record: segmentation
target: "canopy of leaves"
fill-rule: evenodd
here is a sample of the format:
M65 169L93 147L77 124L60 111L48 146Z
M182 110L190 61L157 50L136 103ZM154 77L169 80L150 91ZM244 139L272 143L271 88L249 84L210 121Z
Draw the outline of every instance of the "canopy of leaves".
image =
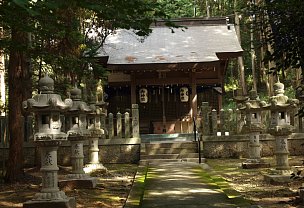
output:
M0 5L0 20L7 34L0 42L0 47L9 50L13 47L23 47L23 49L33 61L33 66L42 67L47 67L42 70L51 70L57 75L62 75L74 77L76 76L81 77L86 73L89 65L93 68L95 76L99 78L104 76L105 70L95 57L97 51L102 45L106 37L118 28L133 29L136 34L140 36L146 36L151 32L150 26L156 19L161 18L166 19L167 17L163 11L162 7L155 1L143 0L70 0L63 1L59 0L3 0ZM14 44L10 38L10 32L14 27L21 31L29 33L29 40L30 44L18 45Z
M304 13L302 12L304 8L304 2L296 0L276 1L270 0L266 0L264 5L260 7L265 11L267 11L268 19L269 20L266 24L270 25L271 29L267 33L266 43L270 44L272 48L272 51L268 51L265 58L265 61L274 61L276 64L276 69L272 69L276 72L278 70L284 70L290 67L298 68L301 67L304 69L304 32L303 34L304 28L303 22L304 20Z

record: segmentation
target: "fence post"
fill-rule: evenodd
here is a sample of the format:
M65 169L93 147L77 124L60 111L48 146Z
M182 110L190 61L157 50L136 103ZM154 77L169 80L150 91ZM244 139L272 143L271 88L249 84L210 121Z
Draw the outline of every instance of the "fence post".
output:
M219 113L219 117L220 121L219 128L221 132L221 135L224 135L225 131L225 125L226 127L225 122L225 110L223 109L221 109Z
M209 117L210 111L210 107L208 102L202 102L201 109L201 121L202 135L209 135L210 133L210 122Z
M103 139L106 134L107 134L106 123L106 114L102 112L101 111L100 120L100 128L104 130L104 135L102 135Z
M212 115L212 131L213 135L217 135L218 126L217 125L217 112L214 108L211 113Z
M113 114L111 113L109 113L108 118L109 119L108 123L109 139L113 139L114 137L114 127Z
M139 132L139 113L138 104L132 104L132 134L134 138L138 138L140 137Z
M130 116L128 112L125 112L124 117L125 131L125 138L130 138Z
M299 125L299 116L296 116L297 113L299 109L299 106L297 106L297 107L291 110L290 117L290 121L292 126L294 126L295 130L295 132L300 132Z
M233 111L232 109L228 109L228 111L226 111L225 121L224 125L225 123L225 132L229 132L229 135L233 133L231 132L235 132L235 130L233 128L234 124L233 126L234 122L233 117Z
M117 134L117 138L121 139L122 137L122 115L119 111L117 114L116 121Z
M244 124L244 116L242 112L238 107L236 110L236 134L240 134L243 126Z

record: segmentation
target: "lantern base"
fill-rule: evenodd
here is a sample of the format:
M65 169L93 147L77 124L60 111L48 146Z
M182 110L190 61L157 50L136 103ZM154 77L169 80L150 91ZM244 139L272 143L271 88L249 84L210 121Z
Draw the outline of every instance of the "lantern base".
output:
M53 207L60 208L76 208L76 202L75 198L71 197L67 197L69 198L58 200L44 200L46 201L40 200L32 200L28 201L23 204L23 208L55 208Z
M71 179L63 180L59 181L59 187L62 188L62 189L67 187L71 189L80 188L88 188L86 189L95 188L97 185L97 178L92 177L88 177L88 178L75 179Z
M245 169L250 169L265 168L269 168L270 166L270 164L265 162L261 160L255 159L247 159L246 161L242 163L242 168Z
M107 168L105 167L100 163L91 163L93 164L89 164L85 165L85 167L83 169L85 173L91 173L98 170L99 171L103 171L107 172Z
M289 183L293 181L293 179L291 179L291 175L292 171L290 170L271 170L271 173L268 175L264 175L264 180L268 183L272 184L273 185L277 185Z
M274 185L277 185L284 184L292 182L292 179L290 179L290 175L266 175L265 174L264 179L267 183Z

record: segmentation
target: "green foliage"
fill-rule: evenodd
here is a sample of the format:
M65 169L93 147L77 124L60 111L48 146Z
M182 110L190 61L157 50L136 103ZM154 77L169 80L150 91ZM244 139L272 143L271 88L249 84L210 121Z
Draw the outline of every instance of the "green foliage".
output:
M225 92L228 92L236 90L239 86L238 80L234 77L230 76L226 82L224 86Z
M304 10L304 5L302 1L295 0L279 1L274 1L266 0L265 4L259 5L261 11L267 11L268 21L265 21L265 24L271 27L271 31L270 29L263 31L266 32L265 43L271 45L271 51L268 51L265 56L265 61L274 61L276 64L276 68L271 69L271 72L276 73L281 70L281 72L291 67L298 68L304 66L304 47L303 49L304 39L303 32L304 28L303 23L304 19L303 8ZM264 26L265 29L268 26Z
M213 1L215 0L158 0L158 2L162 7L164 10L166 14L173 18L188 17L207 16L207 10L209 11L210 17L213 16L225 16L233 14L235 10L235 0ZM238 8L243 7L241 6L245 3L241 2L238 2L237 7Z
M98 50L102 45L106 37L118 28L133 29L134 33L141 36L146 36L151 32L150 25L158 18L168 18L163 9L157 2L145 0L122 1L120 0L105 0L101 1L89 0L70 0L64 1L58 0L38 1L14 0L4 0L0 6L0 19L7 34L0 42L0 47L8 51L13 47L21 47L31 59L35 68L34 72L40 76L41 72L52 71L57 76L69 76L73 80L78 79L80 83L82 77L88 72L88 65L93 68L94 78L103 78L106 74L106 70L99 61L94 58L97 54ZM13 42L10 38L10 31L15 27L20 31L29 33L29 44L20 45ZM90 37L91 33L95 33L94 38Z
M285 89L285 93L283 93L287 96L289 97L287 98L293 99L297 98L296 97L295 93L296 94L294 87L290 86L286 88Z
M186 0L157 0L164 9L166 14L173 18L186 17L193 17L194 15L194 7L195 9L194 1ZM197 11L198 15L200 12L201 11Z

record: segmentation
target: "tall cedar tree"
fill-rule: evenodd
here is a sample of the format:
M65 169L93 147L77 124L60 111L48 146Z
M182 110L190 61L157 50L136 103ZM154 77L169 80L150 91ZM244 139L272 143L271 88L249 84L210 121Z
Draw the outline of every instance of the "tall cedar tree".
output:
M9 141L10 148L9 151L9 159L7 165L6 181L11 182L15 181L22 175L23 159L23 143L24 139L22 107L21 102L31 97L31 80L30 63L26 53L28 45L28 38L27 27L28 13L21 9L16 5L9 1L2 1L1 8L1 19L3 23L4 30L7 30L9 25L10 37L10 41L8 41L4 38L1 42L1 49L6 43L8 48L3 48L10 52L9 53L8 76L8 87L9 91L8 96L8 106L9 110L8 115L9 122L8 123L10 140ZM10 15L15 15L22 19L22 22L13 22L17 19ZM12 17L5 22L3 20L8 16Z
M50 65L57 74L72 74L81 77L83 72L83 67L88 65L88 57L94 56L97 49L96 45L88 44L81 27L82 21L88 18L93 18L93 22L98 26L100 22L103 22L102 27L108 31L113 31L117 28L133 29L136 34L142 36L148 35L151 31L149 27L157 18L167 19L168 18L156 1L144 0L134 0L130 1L114 0L48 0L44 1L38 0L33 1L23 0L2 0L0 4L0 21L6 32L8 37L0 40L0 47L4 49L9 55L8 77L9 87L9 125L10 141L9 158L7 167L6 182L12 182L17 181L22 174L23 162L23 128L21 103L31 96L31 81L30 60L39 59ZM89 52L84 59L83 55L84 51ZM29 34L33 38L29 45ZM174 26L168 21L168 26ZM55 71L59 69L62 71Z

